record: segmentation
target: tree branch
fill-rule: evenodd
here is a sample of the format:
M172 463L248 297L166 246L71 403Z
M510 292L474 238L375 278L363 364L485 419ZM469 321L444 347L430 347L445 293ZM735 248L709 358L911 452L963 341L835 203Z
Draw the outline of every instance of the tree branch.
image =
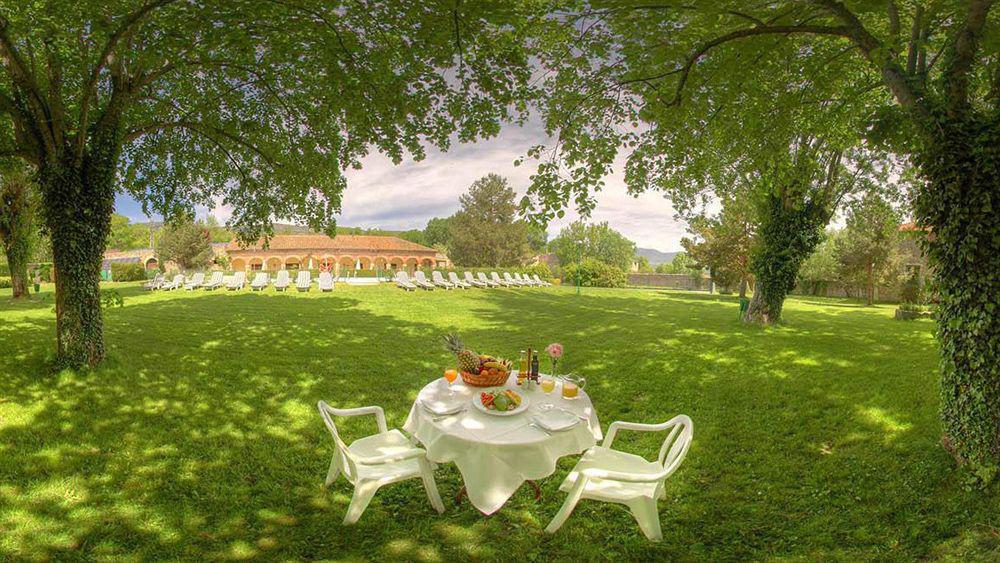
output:
M279 164L260 148L238 136L219 128L193 121L172 121L152 123L130 131L125 137L125 142L131 142L145 134L172 129L186 129L207 136L211 133L222 137L236 144L241 145L257 155L272 167L277 168Z
M968 93L969 81L968 75L973 65L978 47L979 40L994 0L970 0L965 26L960 30L956 40L955 46L944 74L948 95L948 108L951 113L959 113L968 107L969 103Z
M81 94L80 107L80 116L77 131L75 158L79 161L82 157L87 135L90 104L92 99L96 97L96 87L101 73L121 39L132 32L150 13L169 4L179 0L152 0L128 15L107 41L97 61Z
M678 105L681 100L681 95L691 70L696 62L713 48L738 39L762 35L803 33L810 34L849 37L847 27L838 26L797 25L766 25L737 30L718 37L703 44L690 55L684 64L680 67L652 77L647 77L646 80L658 79L673 74L680 74L680 76L673 100L667 105Z
M33 119L28 120L31 128L37 130L46 149L54 153L55 147L55 142L48 125L49 119L45 99L33 75L28 68L8 33L9 21L0 14L0 54L3 54L13 84L24 91L27 95L27 105Z
M916 68L918 53L921 47L920 42L924 10L923 6L918 4L915 10L908 48L906 67L907 74L911 76L916 72Z

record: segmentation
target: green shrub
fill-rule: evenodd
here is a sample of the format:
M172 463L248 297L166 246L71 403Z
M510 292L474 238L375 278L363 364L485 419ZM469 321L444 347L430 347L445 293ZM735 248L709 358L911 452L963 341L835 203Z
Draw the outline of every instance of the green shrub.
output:
M142 264L138 263L111 263L111 280L118 282L141 281L147 280L146 271Z
M0 264L0 276L10 276L10 273L9 264L5 263L1 263L3 264Z
M563 267L563 280L568 284L576 284L578 280L583 287L625 287L627 280L627 275L622 269L588 257L578 264L569 264Z
M12 282L11 278L6 276L2 276L1 278L0 276L0 289L4 289L11 288L12 286Z

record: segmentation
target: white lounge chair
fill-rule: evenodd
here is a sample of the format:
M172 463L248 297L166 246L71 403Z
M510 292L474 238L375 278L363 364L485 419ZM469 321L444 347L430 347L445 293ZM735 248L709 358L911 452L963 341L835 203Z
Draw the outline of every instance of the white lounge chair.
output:
M532 275L532 276L537 285L545 287L546 287L553 285L549 282L540 279L540 278L537 273Z
M226 286L228 290L241 290L244 288L246 281L246 274L242 271L238 271L240 272L235 272L232 278L227 284Z
M417 289L417 286L409 280L407 272L403 271L397 271L395 278L396 286L407 291L412 291Z
M647 538L653 541L660 541L662 537L657 506L657 501L665 497L664 480L675 472L685 457L693 438L693 425L691 419L683 414L661 424L643 424L615 421L610 427L602 445L588 449L561 485L560 490L570 493L563 505L546 529L547 533L553 533L559 529L569 516L581 498L624 504L629 508ZM619 429L650 432L657 431L669 431L659 451L657 462L652 462L640 456L612 449L612 443Z
M212 290L223 286L224 282L224 273L220 271L214 271L211 277L202 287L206 290Z
M181 274L176 274L171 281L164 283L161 287L161 289L169 291L183 287L184 283L184 276Z
M525 284L514 279L509 272L503 272L503 279L511 286L515 287L524 285Z
M435 286L443 288L447 290L455 289L456 286L452 283L445 280L442 274L438 270L433 270L431 276L432 274L432 282Z
M261 291L265 289L269 284L269 275L265 272L256 272L253 279L250 284L251 291Z
M464 273L465 282L471 286L484 288L488 287L488 283L485 281L476 280L472 273L468 271Z
M319 273L318 286L321 292L326 292L334 290L334 281L331 273L327 271Z
M452 271L448 273L449 280L455 287L463 289L468 289L472 287L472 284L460 280L456 272Z
M416 270L414 276L413 283L419 287L426 290L433 290L435 286L430 282L426 278L426 277L422 271Z
M494 283L498 286L503 287L512 287L512 283L501 279L497 272L491 272L491 278Z
M277 272L276 278L274 282L274 288L278 291L284 291L290 286L291 282L288 270L281 270Z
M333 437L336 448L325 481L326 486L334 482L341 472L354 486L353 496L343 521L344 525L356 523L379 488L385 485L413 478L420 478L432 507L439 513L444 513L444 507L434 480L433 470L424 450L413 445L402 432L396 429L388 430L383 409L377 406L372 406L347 409L334 409L321 400L318 407L323 420ZM361 438L347 446L340 437L332 417L337 416L346 417L370 414L375 416L379 431L376 435Z
M203 286L205 279L205 274L200 272L194 274L192 278L184 285L184 289L189 291L197 289Z
M514 273L513 276L515 280L525 286L534 286L535 284L533 281L526 277L522 277L521 273Z
M300 270L297 275L296 280L296 289L300 292L307 292L310 290L312 281L311 274L308 270Z
M165 283L165 276L161 273L154 275L154 278L148 281L141 286L145 290L150 291L158 289Z
M502 285L497 281L487 278L484 272L480 272L476 275L481 283L485 284L486 287L499 287Z

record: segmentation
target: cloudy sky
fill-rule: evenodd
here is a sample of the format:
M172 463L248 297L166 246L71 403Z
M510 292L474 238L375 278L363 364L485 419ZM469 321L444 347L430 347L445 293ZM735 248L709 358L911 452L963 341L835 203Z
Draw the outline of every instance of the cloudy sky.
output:
M430 218L449 216L459 209L458 197L477 179L491 171L506 176L519 196L526 191L533 168L530 160L517 168L512 163L532 145L546 142L546 137L537 125L531 124L522 127L508 126L497 138L466 145L454 145L447 153L431 150L422 162L404 162L397 166L381 155L371 155L365 160L363 170L348 170L348 184L338 225L357 227L377 227L399 230L424 227ZM620 165L615 173L606 179L606 187L597 197L598 204L590 219L597 221L605 221L643 247L667 251L681 250L679 241L685 234L685 224L674 218L674 209L660 194L649 193L636 198L626 194ZM117 211L136 221L146 221L138 204L126 196L118 196ZM578 216L570 209L565 218L549 224L550 237ZM214 214L222 223L229 218L230 211L223 206L202 212Z

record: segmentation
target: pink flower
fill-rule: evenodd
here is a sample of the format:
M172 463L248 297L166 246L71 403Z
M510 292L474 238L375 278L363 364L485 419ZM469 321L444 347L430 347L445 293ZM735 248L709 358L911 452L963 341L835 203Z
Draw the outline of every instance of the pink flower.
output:
M556 343L552 343L546 347L546 351L551 358L556 359L560 358L563 354L563 345Z

